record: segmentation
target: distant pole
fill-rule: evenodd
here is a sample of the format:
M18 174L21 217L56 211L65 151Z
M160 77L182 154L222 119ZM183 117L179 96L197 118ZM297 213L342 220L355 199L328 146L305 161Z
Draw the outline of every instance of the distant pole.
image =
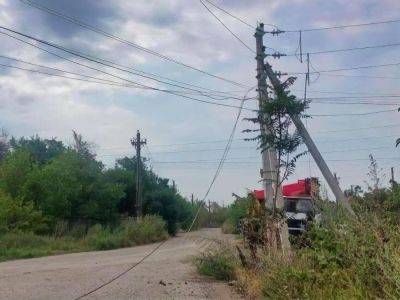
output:
M391 180L392 190L395 186L394 173L394 167L391 167Z
M211 202L212 201L208 200L208 210L210 214L211 212Z
M191 203L193 207L194 205L194 196L192 192L191 197Z
M131 144L135 147L136 151L136 200L134 204L135 217L140 218L142 213L141 208L142 203L141 198L141 150L141 146L147 143L146 138L145 140L141 140L140 130L137 130L136 140L135 138L131 138Z

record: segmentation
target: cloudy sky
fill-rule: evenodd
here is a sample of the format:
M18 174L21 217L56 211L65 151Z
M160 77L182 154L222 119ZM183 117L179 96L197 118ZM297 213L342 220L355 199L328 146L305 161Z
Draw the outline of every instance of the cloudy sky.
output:
M95 144L99 159L112 166L116 158L134 153L129 141L139 128L148 143L143 155L151 159L149 163L159 175L174 179L183 194L202 198L213 176L236 117L237 108L200 103L168 93L132 87L132 82L167 90L183 90L178 86L190 87L185 96L236 106L249 88L256 84L254 54L240 43L196 0L149 0L145 1L101 0L34 0L39 4L73 17L99 29L183 63L238 83L240 86L204 74L146 52L137 47L111 39L15 0L0 0L0 25L122 66L158 75L158 81L93 63L3 30L0 36L0 127L5 127L13 136L27 136L38 134L43 137L56 137L70 144L72 128ZM387 177L392 165L400 177L400 151L394 148L395 137L400 135L400 114L394 111L360 116L348 115L394 109L399 106L400 70L397 66L326 72L311 75L308 97L315 98L308 112L315 116L307 122L308 128L332 170L337 173L343 189L352 184L365 184L369 152L375 156ZM214 0L217 4L253 25L258 21L275 25L284 30L292 30L380 21L400 18L400 2L396 0L338 0L326 1L308 0L262 1ZM211 200L226 203L231 202L231 193L245 194L246 189L259 188L260 157L255 143L242 141L247 135L241 132L251 125L241 119L255 115L249 109L242 114L234 141L225 166L209 196ZM342 29L303 32L303 53L309 52L400 43L400 22ZM311 55L312 68L317 71L400 63L399 46ZM293 54L298 49L298 32L288 32L277 36L265 35L265 45L287 54ZM209 5L210 9L251 48L255 46L254 30ZM307 66L292 55L279 60L269 59L275 69L284 72L306 72ZM290 180L309 176L321 176L312 159L304 157ZM304 75L300 75L292 92L302 98L304 91ZM15 61L11 58L96 78L88 78ZM30 72L25 69L94 81L88 82ZM199 88L211 93L212 98L197 95ZM245 102L245 108L256 108L256 101L250 100ZM33 46L54 52L58 57ZM10 35L31 43L25 44ZM214 91L230 92L221 95ZM257 95L252 91L249 96Z

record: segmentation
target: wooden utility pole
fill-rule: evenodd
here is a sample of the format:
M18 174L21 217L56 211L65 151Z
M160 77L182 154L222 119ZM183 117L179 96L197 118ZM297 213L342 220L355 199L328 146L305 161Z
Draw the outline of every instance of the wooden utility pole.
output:
M277 158L275 149L269 148L262 152L262 166L261 175L263 182L263 186L265 198L265 203L268 209L274 209L274 193L277 193L277 207L283 207L283 202L282 193L277 184L278 179L277 176L279 165ZM260 23L257 27L254 35L256 39L256 45L257 77L258 83L259 107L261 111L263 102L268 101L268 94L266 81L267 77L264 65L264 60L266 56L265 52L265 48L263 44L264 28L264 24ZM261 124L261 135L269 134L269 128L266 126Z
M332 191L335 196L337 203L341 203L353 216L354 212L351 207L346 197L340 187L338 183L322 156L314 142L308 132L301 119L299 115L290 115L292 120L313 158L319 168L325 179ZM281 87L281 83L277 76L272 69L271 65L269 63L265 63L265 69L266 73L271 83L275 90L277 90Z
M142 206L141 197L141 146L147 143L146 138L145 140L141 140L140 132L138 129L137 132L136 139L134 138L131 139L131 144L135 147L136 151L136 200L134 204L135 216L138 218L142 217L141 216L141 204Z

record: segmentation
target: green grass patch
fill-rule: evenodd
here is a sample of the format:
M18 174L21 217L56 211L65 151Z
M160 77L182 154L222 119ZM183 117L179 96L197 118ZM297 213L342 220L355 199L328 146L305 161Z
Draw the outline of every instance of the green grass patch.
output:
M235 271L238 266L238 261L234 254L232 249L227 245L222 245L216 249L204 252L195 258L195 264L199 273L203 275L214 277L215 279L225 281L229 281L235 278Z

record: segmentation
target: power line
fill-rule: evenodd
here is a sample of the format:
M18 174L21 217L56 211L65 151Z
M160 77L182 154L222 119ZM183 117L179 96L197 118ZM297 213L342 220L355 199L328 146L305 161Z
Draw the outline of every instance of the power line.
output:
M35 73L48 76L57 77L73 80L81 81L86 82L99 84L103 85L118 86L124 86L119 84L114 84L105 82L90 80L83 79L79 78L70 77L57 74L50 73L38 70L27 69L20 67L10 65L2 64L0 62L0 66L9 68L16 69L33 73Z
M204 160L194 160L190 161L158 161L155 163L160 164L212 164L217 162L218 161ZM371 159L367 158L357 158L353 159L329 159L325 161L334 162L341 162L362 161L368 161ZM230 164L235 164L239 165L244 164L244 165L249 164L259 164L259 162L255 161L226 161L223 163ZM375 159L384 160L393 160L398 161L400 157L378 157ZM296 162L303 163L309 163L306 161L300 160Z
M344 71L356 70L363 69L378 68L383 67L398 66L400 65L400 61L396 63L381 64L364 66L359 66L347 68L330 69L326 70L321 70L309 72L309 74L316 74L333 72ZM287 74L300 75L305 74L304 72L287 72Z
M202 206L204 205L205 201L209 194L216 180L220 173L225 162L231 146L240 116L241 114L245 99L250 91L254 89L254 87L253 87L247 91L243 98L243 100L241 103L241 107L240 107L233 127L227 143L223 154L219 162L217 169L211 182L204 196L193 220L188 230L188 232L190 232L198 216Z
M227 14L233 18L237 20L243 24L251 28L251 29L255 29L255 27L242 19L236 16L224 9L219 6L218 6L214 3L208 0L203 0L205 1L214 7L223 12ZM264 25L269 25L275 27L276 27L275 25L267 24Z
M357 78L363 78L380 79L385 79L400 80L400 77L381 76L361 75L357 75L333 74L329 74L325 73L323 74L319 74L322 76L340 77Z
M394 124L389 124L385 125L373 126L357 128L352 128L335 130L323 131L312 132L312 134L329 133L345 132L349 132L363 130L376 129L380 128L384 128L400 126L400 123L396 123Z
M395 123L393 124L388 124L376 126L372 126L355 128L351 128L334 130L322 131L311 132L311 134L317 134L315 135L329 133L346 132L350 132L366 130L375 129L395 127L400 126L400 123ZM167 144L156 144L150 146L152 147L158 147L181 146L202 144L208 144L219 143L229 141L226 139L215 140L194 142L181 143ZM219 148L215 149L208 149L192 150L158 151L152 151L152 153L175 153L192 152L196 152L220 150L224 150L224 148ZM366 137L346 139L343 141L363 139L381 138L394 137L392 134L388 136L378 137L375 136L371 137ZM130 147L126 147L120 148L122 147L112 148L107 147L99 149L103 150L119 150L130 149ZM232 147L229 149L253 149L253 147ZM232 140L241 141L245 140L241 138ZM336 139L334 142L341 141Z
M199 0L200 2L206 9L221 25L233 36L247 49L251 52L254 53L256 52L249 46L237 35L226 25L224 23L219 17L214 14L202 0Z
M3 58L30 65L55 71L87 78L103 81L109 85L116 86L125 87L140 88L134 85L129 85L114 81L108 80L101 78L87 75L56 68L43 65L30 62L20 59L13 57L2 55L0 55L0 58ZM235 97L214 98L216 97L208 96L202 92L198 93L193 93L193 94L205 96L217 100L227 100L231 98L234 99L239 99ZM21 68L17 69L33 72L41 73L41 74L53 76L55 74L50 74L45 72L41 72L37 70L32 70ZM187 92L176 90L171 92L186 94L191 94ZM76 79L71 77L61 76L57 77L62 77L70 79ZM3 65L1 66L13 68L9 65L8 65ZM102 82L91 81L87 81L89 82L100 83Z
M25 41L3 32L0 33L4 34L21 41L34 47L44 51L55 56L63 59L70 62L89 69L94 70L115 78L131 83L140 88L147 90L158 91L174 95L194 101L198 102L211 104L219 106L235 108L239 108L239 106L221 103L216 103L214 102L183 95L178 92L174 91L167 90L161 89L146 85L127 79L105 71L84 64L70 59L54 53ZM20 34L39 42L46 43L50 46L54 46L52 44L35 38L24 34ZM243 110L254 111L253 109L243 108ZM18 32L11 30L13 32L19 34ZM1 26L0 27L4 29L9 30ZM73 51L70 53L74 55ZM61 48L60 50L66 51Z
M286 30L283 32L296 32L296 33L300 31L304 32L317 31L325 30L340 29L355 27L378 25L396 23L400 22L400 19L394 19L390 20L386 20L373 22L360 23L356 24L334 25L332 26L320 27L310 28L295 30Z
M60 12L49 8L45 6L34 1L28 0L20 0L20 2L45 12L52 15L63 19L69 22L89 30L107 37L114 40L132 47L139 50L158 57L165 60L185 67L201 73L208 76L227 82L234 85L247 88L247 86L229 79L208 72L192 66L180 61L139 45L135 43L122 38L107 32L94 26L88 24L74 17L69 16Z
M393 112L398 110L397 107L396 109L392 109L376 111L360 113L349 113L331 114L314 114L310 116L317 117L333 117L352 116L361 116L378 114L382 113Z
M207 93L191 88L172 83L166 82L152 77L147 75L143 75L139 73L130 71L129 70L114 66L113 62L109 63L108 61L91 56L84 53L61 46L29 35L7 28L0 26L1 28L37 42L51 47L73 55L104 66L108 67L131 74L153 80L157 82L180 88L196 92L203 96L211 98L215 100L219 100L222 98L216 98L211 96ZM72 62L81 66L85 66L59 55L46 49L42 48L18 38L12 35L0 31L0 33L20 41L38 49L39 49L59 58ZM232 97L223 97L222 100L231 98L236 100L240 98L230 96ZM182 91L176 91L182 93L187 93Z
M307 53L311 55L320 54L324 54L342 52L352 51L363 50L379 48L392 47L400 46L400 43L390 43L392 44L387 44L375 45L359 47L347 48L342 49L322 50L318 51L308 52ZM285 56L291 57L295 57L298 55L295 53L291 53L293 54L286 54ZM304 49L303 52L305 52Z
M151 251L136 263L135 263L131 266L122 272L112 278L104 283L89 291L79 296L80 297L75 298L75 300L79 300L89 295L90 295L104 287L110 284L124 275L133 269L140 264L155 252L164 244L169 240L167 239L166 239L161 242Z

